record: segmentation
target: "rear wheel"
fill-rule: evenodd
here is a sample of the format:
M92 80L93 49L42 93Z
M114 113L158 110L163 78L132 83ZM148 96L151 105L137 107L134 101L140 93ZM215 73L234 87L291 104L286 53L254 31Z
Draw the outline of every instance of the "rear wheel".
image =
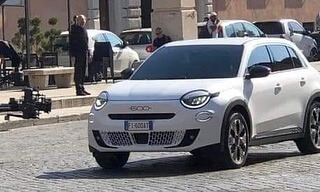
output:
M308 111L308 113L305 118L306 124L305 130L305 134L304 138L300 139L299 139L295 141L299 150L303 153L308 154L315 153L319 153L320 151L320 102L318 101L314 101L316 102L313 102Z
M118 152L116 153L106 152L104 153L94 153L94 156L98 165L104 169L119 169L123 167L127 162L129 158L130 153L128 152Z
M242 167L245 163L248 155L249 139L248 125L245 118L244 117L241 113L234 111L235 112L231 112L227 120L224 124L223 130L225 130L224 133L223 144L224 148L222 154L222 158L224 159L221 159L226 168L238 168Z

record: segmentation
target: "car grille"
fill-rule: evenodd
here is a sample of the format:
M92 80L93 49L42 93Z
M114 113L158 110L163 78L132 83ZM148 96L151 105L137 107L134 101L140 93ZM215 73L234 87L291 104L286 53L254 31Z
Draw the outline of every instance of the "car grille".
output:
M117 132L101 132L101 135L105 143L110 146L120 147L123 146L131 146L139 144L142 144L152 146L173 146L177 145L183 140L185 133L185 131L166 131L165 132L161 132L139 133Z
M157 113L153 114L110 114L108 115L110 119L115 120L156 120L167 119L171 119L176 115L173 113Z

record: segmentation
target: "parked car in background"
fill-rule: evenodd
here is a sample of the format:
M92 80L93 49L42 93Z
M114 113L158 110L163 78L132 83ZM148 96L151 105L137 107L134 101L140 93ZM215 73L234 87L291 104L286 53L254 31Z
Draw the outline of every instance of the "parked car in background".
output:
M150 53L146 51L146 47L151 44L152 44L152 29L150 28L143 28L145 29L140 29L128 30L124 31L120 34L120 38L124 41L127 41L130 48L131 48L137 52L139 56L140 60L140 62L136 65L138 65L144 61L150 54Z
M266 37L266 35L258 28L255 25L248 21L242 20L221 20L221 23L222 29L219 33L219 38L226 38L245 37ZM206 38L201 34L206 34L202 32L207 29L206 28L206 22L200 22L202 23L198 23L198 38Z
M295 20L289 19L280 19L282 20L260 21L254 22L254 24L266 34L270 37L274 37L286 39L296 44L303 53L308 59L310 61L314 61L318 59L318 49L316 41L311 37L310 36L310 32L306 31L300 23Z
M110 42L114 53L114 66L115 76L120 76L120 72L128 67L132 67L133 63L139 61L139 57L137 53L129 47L116 35L109 31L101 30L87 29L89 41L88 43L89 45L89 51L90 55L93 55L94 47L95 42ZM55 41L54 45L55 49L59 51L59 65L66 66L70 66L69 57L69 31L64 31Z

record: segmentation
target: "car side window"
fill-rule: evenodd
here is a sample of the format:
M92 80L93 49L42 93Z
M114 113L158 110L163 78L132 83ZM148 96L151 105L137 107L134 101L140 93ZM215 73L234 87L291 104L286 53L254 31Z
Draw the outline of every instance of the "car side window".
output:
M295 68L301 68L302 66L301 60L300 59L297 55L296 53L292 48L288 47L287 48L294 64Z
M151 38L145 33L143 33L139 35L138 42L136 42L140 45L146 44L150 44L151 42Z
M243 24L239 22L240 23L237 23L233 24L234 29L237 37L244 37L245 35L245 30Z
M262 46L255 48L252 52L249 59L248 65L248 69L249 69L253 66L257 65L269 67L271 70L272 68L272 63L269 52L268 51L266 46Z
M247 23L243 23L244 27L245 27L246 31L247 32L249 37L260 37L261 35L259 31L254 25Z
M229 25L225 27L227 37L236 37L236 34L234 29L232 25Z
M293 69L294 67L293 62L286 47L282 45L271 45L273 46L268 46L272 54L274 62L272 68L272 70L273 72L286 70Z
M103 34L98 34L92 37L92 39L96 42L107 42L107 40Z
M109 41L113 48L114 47L121 47L122 43L122 42L118 37L111 33L107 33L106 35Z
M289 22L289 27L290 31L301 34L304 34L302 33L306 30L302 27L301 27L298 23L294 22Z

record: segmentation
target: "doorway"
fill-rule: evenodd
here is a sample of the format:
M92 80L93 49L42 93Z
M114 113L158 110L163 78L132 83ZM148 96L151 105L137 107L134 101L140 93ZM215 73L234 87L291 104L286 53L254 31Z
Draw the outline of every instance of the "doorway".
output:
M142 28L151 28L151 21L152 5L152 0L141 0L141 16Z
M110 17L109 12L109 1L111 0L101 0L99 1L100 13L100 28L103 30L110 30L110 26L109 17Z

